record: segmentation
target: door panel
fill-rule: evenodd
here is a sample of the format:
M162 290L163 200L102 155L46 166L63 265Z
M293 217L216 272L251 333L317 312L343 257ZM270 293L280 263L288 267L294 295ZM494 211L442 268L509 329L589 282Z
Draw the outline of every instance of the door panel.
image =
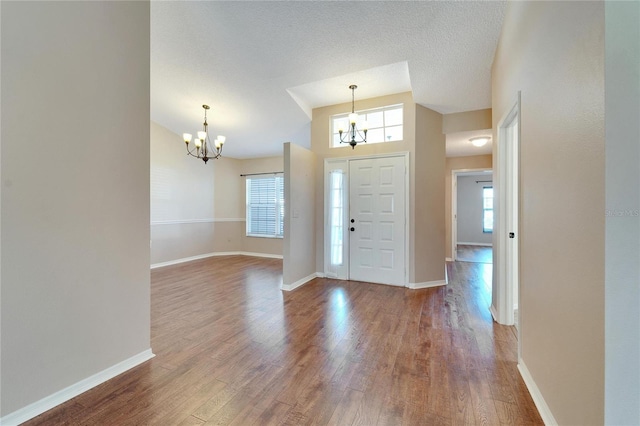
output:
M350 161L349 171L350 179L350 212L352 221L350 235L350 279L354 280L405 286L405 157L390 157Z

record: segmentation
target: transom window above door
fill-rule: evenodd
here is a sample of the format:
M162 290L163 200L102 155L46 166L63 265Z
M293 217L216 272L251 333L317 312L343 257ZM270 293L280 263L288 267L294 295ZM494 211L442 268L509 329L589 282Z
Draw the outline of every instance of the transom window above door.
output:
M398 141L403 141L403 104L397 104L388 106L361 111L357 111L359 122L356 127L362 128L361 122L367 121L367 143L378 143ZM349 147L350 144L340 143L339 128L348 129L349 119L349 113L344 113L331 116L331 138L330 145L332 148L343 147Z

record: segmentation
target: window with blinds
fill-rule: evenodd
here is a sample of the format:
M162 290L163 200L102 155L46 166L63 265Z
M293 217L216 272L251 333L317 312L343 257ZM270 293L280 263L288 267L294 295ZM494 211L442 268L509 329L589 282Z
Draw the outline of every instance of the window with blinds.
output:
M284 233L284 181L283 176L254 176L246 178L246 236L265 237L282 238Z

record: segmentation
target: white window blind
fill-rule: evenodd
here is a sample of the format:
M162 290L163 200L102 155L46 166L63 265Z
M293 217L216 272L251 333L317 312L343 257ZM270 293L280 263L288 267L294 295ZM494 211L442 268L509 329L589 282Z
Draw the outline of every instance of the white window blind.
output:
M246 236L274 237L283 238L284 229L284 181L283 176L268 176L255 176L246 178Z

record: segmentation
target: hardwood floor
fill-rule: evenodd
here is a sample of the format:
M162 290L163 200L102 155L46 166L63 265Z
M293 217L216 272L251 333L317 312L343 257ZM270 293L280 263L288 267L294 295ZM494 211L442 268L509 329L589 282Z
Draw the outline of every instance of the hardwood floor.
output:
M467 245L457 244L457 260L460 261L465 262L488 263L492 263L492 247L482 246Z
M513 328L493 324L488 308L490 296L485 281L492 265L458 262L448 264L449 286L419 290L319 278L292 292L280 292L282 262L278 260L235 256L213 258L152 270L152 348L157 357L26 423L30 425L197 425L206 424L259 425L285 424L354 425L543 424L516 367L516 342Z

